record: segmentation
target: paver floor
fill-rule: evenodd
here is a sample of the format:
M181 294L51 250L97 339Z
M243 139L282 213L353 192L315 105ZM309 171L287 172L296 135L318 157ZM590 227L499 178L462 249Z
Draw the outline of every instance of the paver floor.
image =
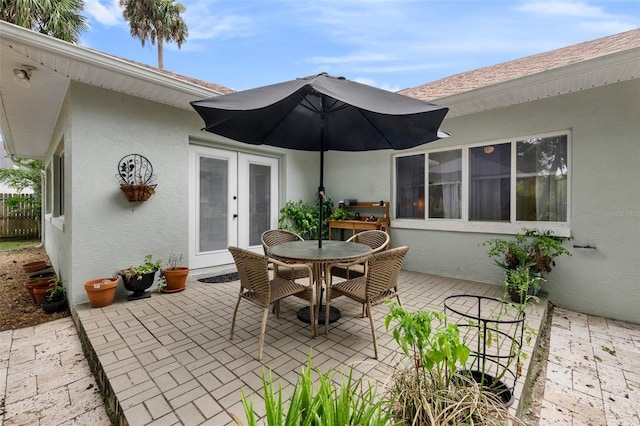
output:
M640 426L640 325L633 324L582 314L555 307L551 329L544 398L541 412L540 425L595 426Z
M270 370L276 382L282 385L284 397L288 397L311 350L314 364L324 371L329 368L351 366L368 377L381 382L387 380L400 355L390 333L384 330L385 307L374 308L381 360L374 360L368 319L360 317L360 306L342 297L333 304L342 311L343 318L330 326L329 334L311 338L309 327L296 319L296 311L305 304L292 298L282 302L280 320L270 315L267 326L263 364L255 360L261 311L245 303L238 315L234 339L228 339L230 317L237 296L238 282L209 284L192 281L184 292L175 294L154 294L149 299L127 302L126 297L105 308L92 310L88 305L76 306L77 326L68 318L37 326L0 332L0 425L78 425L105 426L110 424L93 376L81 348L79 337L87 339L90 349L89 361L96 363L100 372L98 379L105 379L109 402L120 421L135 425L235 425L232 414L244 420L240 388L252 399L257 413L264 415L261 374ZM640 407L640 326L580 314L557 308L554 312L546 386L540 425L639 425ZM442 311L444 298L453 294L500 295L501 287L404 271L400 278L403 303L408 310L427 309ZM528 326L539 329L545 313L544 302L528 313ZM516 384L516 394L521 395L529 365L525 362L523 374Z
M72 317L62 319L31 327L0 332L0 425L13 426L42 425L42 426L75 425L107 426L111 423L105 411L101 396L84 355Z

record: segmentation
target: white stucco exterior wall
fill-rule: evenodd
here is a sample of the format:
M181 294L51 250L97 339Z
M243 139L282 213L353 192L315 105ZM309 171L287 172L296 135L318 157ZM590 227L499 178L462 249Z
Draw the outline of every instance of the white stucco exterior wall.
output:
M72 82L47 157L50 161L59 142L64 139L65 173L65 212L63 225L50 216L45 223L46 247L59 274L67 284L72 304L87 302L83 285L86 280L111 276L117 270L141 263L148 252L165 263L171 253L188 257L188 150L191 142L230 149L276 156L282 161L280 204L292 199L312 197L316 187L309 165L314 161L311 153L297 152L285 154L283 150L265 147L255 147L223 139L201 131L202 121L195 112L174 108L122 94ZM116 177L118 161L132 152L143 155L152 163L157 185L156 192L148 201L129 203L121 192ZM119 292L129 294L122 287Z
M586 313L640 323L640 192L637 187L640 182L640 81L633 80L603 87L487 112L445 120L442 127L452 133L453 137L435 142L432 146L452 146L492 141L556 131L570 130L572 134L570 157L571 190L570 209L570 224L573 240L566 243L573 256L559 258L555 269L549 274L545 289L549 292L551 301L559 306ZM416 271L470 279L499 284L503 280L502 272L486 255L486 249L480 243L499 235L464 232L447 232L397 228L391 227L394 245L410 245L404 268ZM596 250L573 248L573 243L596 245ZM377 169L375 176L385 175L385 171Z

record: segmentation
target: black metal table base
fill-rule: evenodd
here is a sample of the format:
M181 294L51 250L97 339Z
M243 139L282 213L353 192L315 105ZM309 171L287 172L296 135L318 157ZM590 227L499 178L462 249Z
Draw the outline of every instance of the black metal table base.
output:
M304 321L302 322L310 323L310 309L308 306L300 309L297 314L299 320ZM331 306L329 310L329 323L332 323L340 319L341 315L340 310L332 306ZM318 317L318 324L325 324L325 319L326 305L320 307L320 311Z

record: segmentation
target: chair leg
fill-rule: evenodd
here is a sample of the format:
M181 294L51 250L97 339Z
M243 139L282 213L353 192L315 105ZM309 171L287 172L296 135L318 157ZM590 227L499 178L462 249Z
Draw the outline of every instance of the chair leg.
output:
M234 339L233 338L234 329L236 317L241 298L242 291L241 291L238 297L234 310L232 318L232 320L230 332L230 340Z
M402 306L402 304L399 293L398 288L396 285L394 288L396 295L397 301L398 299L398 304L399 304L401 308Z
M267 320L269 311L269 307L265 307L264 310L263 317L261 325L261 329L259 342L258 355L258 360L262 362L262 355L266 325Z
M324 305L325 313L325 335L329 334L328 333L329 317L330 317L329 312L330 314L330 299L331 301L330 294L331 292L329 288L325 289L326 294L325 307ZM320 315L320 312L318 312L318 315Z
M370 321L370 323L372 335L374 350L375 358L377 361L378 357L378 352L376 335L375 328L374 319L371 310L371 305L367 303L366 308Z

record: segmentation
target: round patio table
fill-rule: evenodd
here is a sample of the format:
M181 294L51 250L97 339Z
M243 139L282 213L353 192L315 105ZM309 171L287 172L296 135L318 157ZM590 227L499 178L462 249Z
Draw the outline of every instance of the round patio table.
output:
M367 257L372 251L371 247L363 244L342 241L324 240L320 249L317 240L301 241L287 242L270 247L268 255L283 262L308 263L313 263L313 281L316 286L316 295L319 295L317 303L318 308L316 320L321 323L325 322L326 309L322 310L322 278L325 267L331 264L353 261ZM309 323L310 319L309 307L303 307L298 312L298 318L302 321ZM340 317L340 311L332 306L329 313L329 322L337 321ZM325 275L325 284L328 279Z

